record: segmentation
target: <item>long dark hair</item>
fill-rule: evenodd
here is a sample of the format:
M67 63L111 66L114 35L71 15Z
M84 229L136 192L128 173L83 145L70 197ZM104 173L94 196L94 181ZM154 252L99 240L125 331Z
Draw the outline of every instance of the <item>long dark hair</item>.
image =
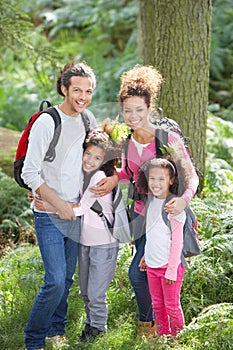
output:
M92 145L97 146L105 151L105 154L104 161L99 170L105 171L104 172L107 177L108 176L112 176L115 172L115 166L116 166L121 153L119 147L111 138L106 132L102 131L92 130L88 135L83 145L84 152L90 145Z

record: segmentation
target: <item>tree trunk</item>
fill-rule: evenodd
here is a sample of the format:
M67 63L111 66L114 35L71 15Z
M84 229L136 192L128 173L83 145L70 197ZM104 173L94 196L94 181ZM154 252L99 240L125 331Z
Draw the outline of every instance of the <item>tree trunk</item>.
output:
M144 60L144 64L149 64L155 66L163 76L165 80L162 86L161 92L157 102L159 106L163 108L164 115L177 121L181 127L184 135L190 137L191 141L190 146L192 155L196 165L204 174L205 164L205 154L208 94L209 78L210 45L211 25L211 12L212 8L211 0L140 0L139 17L139 50Z

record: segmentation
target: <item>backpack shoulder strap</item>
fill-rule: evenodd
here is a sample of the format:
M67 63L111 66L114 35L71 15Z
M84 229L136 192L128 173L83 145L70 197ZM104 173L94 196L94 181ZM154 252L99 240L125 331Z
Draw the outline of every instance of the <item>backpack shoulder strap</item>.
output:
M81 112L81 117L84 124L86 135L89 133L90 129L90 120L86 111L85 110Z
M113 216L114 214L116 209L120 202L122 198L122 192L121 192L119 184L117 186L113 188L112 193L113 211ZM104 217L108 226L109 230L113 228L113 224L111 224L105 215L104 215L102 206L101 205L98 200L96 200L90 209L92 210L100 216L100 217Z
M155 137L156 156L156 157L161 156L162 156L163 153L162 153L161 149L165 147L163 146L167 146L168 142L168 132L162 128L158 127L160 128L156 128Z
M112 229L113 227L113 226L109 221L105 215L104 215L102 206L97 199L90 208L93 211L99 215L97 216L103 217L106 222L109 229Z
M127 174L131 176L132 179L133 175L133 174L131 170L128 165L128 151L129 143L132 135L131 133L129 134L128 135L125 141L124 147L123 150L124 148L125 160L125 169L127 173Z
M55 159L56 155L55 148L58 142L60 136L61 130L61 118L58 111L53 107L49 107L49 108L42 111L41 114L44 113L46 113L50 115L53 119L55 125L54 134L47 151L44 160L50 162L51 162Z
M177 197L177 195L173 194L170 195L165 199L163 204L162 207L162 217L165 224L170 227L170 222L168 218L168 214L165 210L165 208L164 210L166 204L173 198Z
M52 104L47 100L45 99L41 101L39 108L39 112L41 112L47 108L52 107ZM46 103L47 107L44 106Z

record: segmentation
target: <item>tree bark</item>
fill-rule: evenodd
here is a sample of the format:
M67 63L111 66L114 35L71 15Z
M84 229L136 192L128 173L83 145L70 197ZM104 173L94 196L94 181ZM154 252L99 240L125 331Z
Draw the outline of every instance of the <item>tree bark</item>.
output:
M203 174L205 167L206 146L206 133L209 75L211 23L211 15L212 7L211 0L139 0L139 50L143 58L145 64L153 65L158 69L165 79L157 102L158 106L163 107L164 115L177 121L181 127L184 135L190 137L191 141L190 146L192 155L196 165Z

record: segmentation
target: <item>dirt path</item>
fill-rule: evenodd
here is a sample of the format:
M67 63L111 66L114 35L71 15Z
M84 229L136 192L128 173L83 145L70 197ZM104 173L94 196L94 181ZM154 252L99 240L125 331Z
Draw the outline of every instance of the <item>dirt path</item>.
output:
M17 146L21 133L17 131L15 131L1 127L0 128L0 162L3 154L11 156L15 157L14 156L15 150Z

